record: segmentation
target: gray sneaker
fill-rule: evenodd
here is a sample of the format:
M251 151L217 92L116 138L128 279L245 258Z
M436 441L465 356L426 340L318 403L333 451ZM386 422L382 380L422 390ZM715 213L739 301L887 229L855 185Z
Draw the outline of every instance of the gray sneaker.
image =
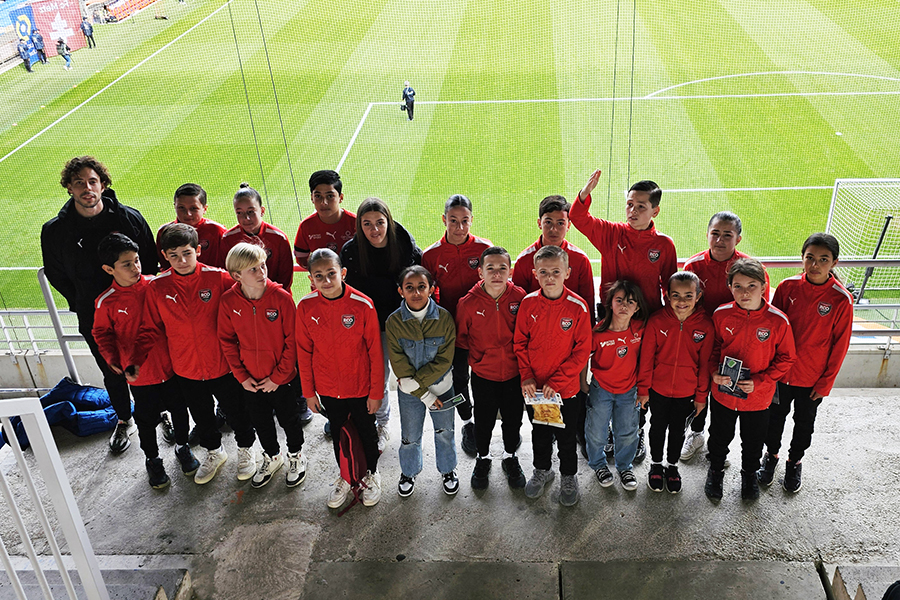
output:
M562 475L561 478L559 503L565 506L573 506L578 502L579 496L579 490L577 477L574 475Z
M119 453L123 452L130 447L130 435L137 431L137 428L133 418L131 418L126 422L118 422L112 435L109 441L110 450L114 453Z
M525 484L525 495L530 498L537 498L541 496L544 490L545 484L552 482L555 477L555 473L550 470L535 469L531 479Z

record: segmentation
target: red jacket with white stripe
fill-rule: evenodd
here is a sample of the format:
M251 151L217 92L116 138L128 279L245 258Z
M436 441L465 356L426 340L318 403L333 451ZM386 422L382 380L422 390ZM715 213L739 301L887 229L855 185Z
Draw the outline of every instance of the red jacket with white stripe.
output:
M638 395L647 396L651 388L658 393L670 398L693 397L694 402L706 403L710 385L709 361L715 338L715 329L711 319L700 306L681 323L670 306L666 306L650 317L644 333L638 380Z
M165 338L174 373L193 380L209 380L222 377L231 371L218 342L218 310L221 297L235 282L224 270L198 263L194 273L182 276L170 268L149 282L146 294L142 323L134 343L130 364L143 367L149 352L160 337Z
M293 254L291 244L285 233L273 225L263 222L257 235L248 234L238 225L234 226L223 234L221 247L222 263L224 264L228 251L240 242L250 243L260 246L266 250L267 258L266 263L269 279L282 285L289 292L293 279Z
M260 381L268 377L279 386L288 384L295 378L296 371L295 309L291 295L279 284L267 280L263 296L256 300L247 299L242 292L240 283L235 283L233 287L222 295L218 316L218 337L223 352L234 376L241 383L250 378Z
M661 293L667 288L669 278L677 269L677 257L674 243L670 237L658 232L652 222L647 230L636 230L626 223L613 222L591 216L589 212L591 197L573 202L568 216L572 223L602 254L600 298L602 302L605 296L603 285L619 280L628 280L638 285L643 293L651 314L663 306Z
M642 351L642 339L645 330L643 320L632 318L626 331L612 331L608 329L602 332L594 331L592 335L592 343L591 374L601 388L613 394L624 394L636 386L637 381L639 358Z
M129 365L131 347L141 325L145 296L151 276L142 275L138 282L128 287L121 287L114 281L111 287L96 299L92 334L106 363L123 368ZM166 381L174 375L165 340L160 337L150 351L136 381L128 384L134 386L155 385Z
M734 299L727 282L727 274L732 265L740 258L751 258L737 249L729 260L720 262L713 259L708 249L693 256L685 262L683 269L696 273L704 287L701 299L703 307L710 316L721 304L730 303ZM769 276L766 270L766 285L762 296L766 299L770 298Z
M479 280L478 269L482 252L493 245L489 240L469 234L467 239L463 244L455 245L448 242L445 234L440 240L431 245L423 253L422 264L434 277L438 286L437 303L455 317L458 303Z
M296 317L296 338L300 377L304 398L315 398L316 394L337 398L357 398L382 399L384 394L384 363L379 320L372 299L346 284L342 296L332 300L326 298L317 291L304 296L298 303Z
M225 254L221 252L221 241L226 228L217 222L203 218L195 228L198 234L200 252L200 258L204 264L217 267L224 268ZM164 228L171 224L178 223L177 219L158 228L156 236L156 244L162 270L170 267L169 263L161 248L161 235Z
M517 361L513 346L513 342L517 316L522 300L526 294L523 289L507 280L506 289L498 299L492 298L483 288L480 282L474 285L458 304L456 316L457 331L456 346L468 350L468 362L475 374L490 381L501 382L511 380L519 374Z
M595 317L594 312L595 294L592 267L589 259L585 252L567 240L563 240L559 247L566 251L571 272L570 276L566 281L566 286L586 301L592 325ZM516 259L511 279L515 284L523 289L528 293L539 291L540 287L533 273L534 265L534 255L543 245L541 236L537 241L523 251Z
M762 307L754 312L739 307L735 302L723 305L716 310L713 316L715 331L715 341L709 362L710 374L717 373L723 358L727 356L743 361L743 368L749 369L755 389L745 400L720 392L717 385L712 384L712 395L717 402L733 410L748 411L764 410L770 406L776 387L776 382L782 379L790 369L796 358L793 334L787 316L764 300Z
M822 285L811 284L804 273L784 280L776 290L772 304L786 313L790 321L797 347L797 360L785 377L779 380L787 384L802 387L812 387L815 392L827 396L831 391L836 377L849 348L853 317L852 295L833 276Z
M591 348L591 329L589 312L584 300L565 287L562 296L553 300L546 298L540 290L526 295L521 302L517 316L514 343L521 381L534 379L539 390L545 385L549 385L563 398L573 398L580 390L579 375L589 360Z

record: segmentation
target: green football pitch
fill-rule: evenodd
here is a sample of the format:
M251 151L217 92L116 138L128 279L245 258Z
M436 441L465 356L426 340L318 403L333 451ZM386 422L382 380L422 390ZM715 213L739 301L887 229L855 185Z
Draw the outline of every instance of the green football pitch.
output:
M39 230L66 200L58 181L60 168L72 155L93 154L109 166L119 198L142 211L153 229L172 218L172 191L187 180L201 183L210 193L209 217L231 227L234 221L230 200L240 181L250 181L265 197L268 219L291 236L311 209L306 179L317 168L339 168L344 182L345 207L353 210L366 196L381 196L424 249L441 235L441 205L453 192L468 195L475 205L474 232L517 253L537 238L537 205L544 196L557 193L572 199L595 168L605 171L594 196L593 214L615 220L624 218L624 190L636 179L654 179L665 191L656 227L674 238L680 258L704 249L706 221L717 210L734 210L744 219L743 251L759 256L796 256L806 235L824 229L835 178L896 176L900 143L900 51L896 42L900 5L894 0L584 0L502 2L498 0L299 0L161 1L125 22L97 27L98 48L73 54L74 70L63 71L59 57L29 73L18 67L0 75L0 193L8 212L0 261L6 267L40 266ZM42 306L33 271L0 271L0 298L4 307ZM404 79L417 90L415 120L410 123L399 107ZM569 238L596 259L599 255L574 228Z

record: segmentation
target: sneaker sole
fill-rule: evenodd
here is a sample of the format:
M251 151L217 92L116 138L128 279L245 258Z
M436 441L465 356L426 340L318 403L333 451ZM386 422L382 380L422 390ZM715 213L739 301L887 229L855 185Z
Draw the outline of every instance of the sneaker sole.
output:
M563 496L560 496L559 503L563 506L567 507L571 507L577 504L579 499L579 495L575 495L577 496L570 502L564 501L562 497Z
M194 476L199 468L199 463L198 466L189 471L182 471L184 475L190 477Z
M801 484L796 490L792 490L788 488L782 483L783 488L786 492L794 494L798 492L802 489L802 481Z
M409 491L404 493L398 489L398 495L405 498L410 496L414 493L414 488Z
M227 454L224 460L221 461L207 479L200 481L195 476L194 480L198 485L203 485L209 482L214 479L220 469L225 463L227 460Z
M444 493L449 496L453 496L457 494L459 490L459 485L457 484L456 488L448 491L448 487L442 486Z
M607 481L602 481L599 479L597 479L598 483L601 487L606 488L611 487L614 483L614 478L612 478Z
M371 507L377 505L380 500L380 496L374 501L368 501L364 500L363 499L362 504L367 507Z
M648 487L651 491L659 493L663 492L663 488L658 488L660 489L655 488L651 485L649 481L648 480L647 486L648 484Z
M126 451L131 445L130 439L128 439L124 446L119 449L120 448L114 447L111 443L110 446L110 451L115 454L120 454Z
M771 486L774 482L774 471L771 478L767 481L763 479L760 479L759 475L757 473L757 480L758 484L767 488Z
M638 486L636 481L635 483L626 485L624 483L622 487L627 491L635 491Z
M270 474L270 475L260 482L252 481L251 482L251 487L255 489L259 489L263 487L268 484L271 480L272 478L272 474Z
M327 507L332 509L336 509L341 508L346 501L347 497L348 496L343 496L345 497L341 500L340 504L337 504L329 500L326 503Z
M164 483L153 485L155 484L151 484L151 488L156 490L163 489L169 486L171 482L168 478Z
M300 476L296 482L291 482L286 479L286 485L288 488L292 488L297 486L301 484L305 481L306 477L306 471L304 471Z
M666 491L669 493L674 495L679 493L681 492L681 488L674 490L670 489L667 484L666 489Z

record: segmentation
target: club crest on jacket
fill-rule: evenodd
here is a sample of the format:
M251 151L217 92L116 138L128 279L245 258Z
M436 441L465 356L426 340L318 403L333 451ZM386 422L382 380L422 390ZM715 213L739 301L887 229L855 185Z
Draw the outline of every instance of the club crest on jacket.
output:
M771 334L770 330L766 328L758 328L756 333L757 337L760 342L764 342L768 340Z
M203 302L207 303L211 300L212 294L211 289L203 289L199 291L199 297Z
M349 330L355 323L355 315L351 314L341 316L342 325Z

